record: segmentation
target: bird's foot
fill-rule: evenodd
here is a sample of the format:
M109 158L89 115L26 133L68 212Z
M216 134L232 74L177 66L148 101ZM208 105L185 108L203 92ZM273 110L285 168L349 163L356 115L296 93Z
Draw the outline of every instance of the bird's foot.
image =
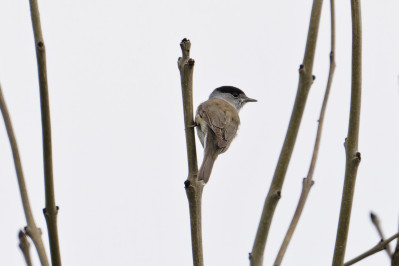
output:
M194 128L198 126L199 126L199 123L198 125L195 121L194 124L187 127L192 128Z

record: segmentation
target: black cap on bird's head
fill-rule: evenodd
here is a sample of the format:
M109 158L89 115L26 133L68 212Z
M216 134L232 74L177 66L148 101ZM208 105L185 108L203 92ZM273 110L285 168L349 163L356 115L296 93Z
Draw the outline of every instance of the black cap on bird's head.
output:
M219 98L228 102L234 106L237 110L241 109L241 108L245 103L250 102L258 102L256 101L258 100L247 97L244 92L240 89L236 87L230 86L221 86L223 87L216 88L211 94L209 98Z

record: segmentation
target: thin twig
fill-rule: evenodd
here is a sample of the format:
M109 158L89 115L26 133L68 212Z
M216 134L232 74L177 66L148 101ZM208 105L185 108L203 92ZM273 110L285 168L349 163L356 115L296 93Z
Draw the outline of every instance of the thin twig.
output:
M397 240L397 242L396 246L395 251L392 256L392 261L391 266L399 266L399 240Z
M360 119L362 68L362 36L360 0L351 0L352 20L352 87L348 136L345 142L346 156L346 163L345 178L340 213L338 228L333 260L333 266L341 266L344 261L352 207L357 171L362 157L358 151L358 142Z
M32 266L32 263L30 255L30 244L26 235L22 230L20 230L18 235L20 242L19 246L24 256L27 266Z
M303 181L302 191L300 197L298 204L290 225L287 232L274 263L275 266L281 265L282 260L284 256L292 237L298 223L306 202L308 196L311 188L314 183L313 179L313 175L315 167L317 160L318 154L322 133L323 124L330 91L333 79L336 64L335 63L335 13L334 0L330 0L331 20L331 44L330 61L330 65L328 79L324 98L319 118L319 123L317 131L315 143L312 157L307 177Z
M399 237L399 233L396 233L396 234L389 238L385 240L381 240L378 244L369 250L355 258L345 263L344 266L348 266L354 264L359 261L382 250L385 249L388 244L395 239Z
M42 121L43 154L45 183L45 199L46 205L43 211L46 219L48 231L52 263L53 266L61 266L61 259L58 236L57 216L58 212L58 207L55 202L53 173L52 154L51 129L49 99L46 63L46 54L44 41L42 33L39 10L37 0L30 0L30 9L35 42L40 90L41 111Z
M316 46L321 12L322 4L323 0L314 0L312 10L308 34L303 63L300 67L299 71L300 75L297 94L286 136L284 142L276 168L268 194L266 198L252 251L249 257L251 266L261 266L263 263L263 258L267 239L274 212L281 196L281 192L287 170L295 143L305 106L308 94L314 78L312 74L315 50Z
M203 266L202 230L201 207L204 182L197 180L198 169L194 129L193 96L193 74L194 60L190 58L190 54L191 44L189 40L183 39L180 44L183 56L178 59L178 67L180 72L183 102L185 128L188 163L188 179L184 182L187 196L189 202L190 220L192 245L193 261L194 266Z
M392 256L391 266L399 266L399 238L397 241L395 250L393 255ZM399 231L399 228L398 229Z
M375 226L378 233L380 237L380 239L384 240L385 239L380 223L379 219L377 215L371 212L370 215L371 220L374 226ZM386 247L386 251L390 259L392 258L392 252L390 248L390 247L389 243Z
M48 266L49 264L43 243L41 237L41 233L40 229L36 226L31 209L27 190L24 177L22 166L17 143L12 124L11 120L1 88L0 84L0 107L3 117L6 129L9 139L12 151L17 178L24 211L25 216L27 223L25 230L26 234L31 238L35 246L39 256L42 266Z

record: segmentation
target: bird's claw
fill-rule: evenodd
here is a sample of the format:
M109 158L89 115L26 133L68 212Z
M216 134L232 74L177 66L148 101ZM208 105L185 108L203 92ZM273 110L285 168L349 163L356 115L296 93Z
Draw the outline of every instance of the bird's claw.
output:
M190 128L194 128L200 125L198 124L195 122L194 121L193 125L187 126Z

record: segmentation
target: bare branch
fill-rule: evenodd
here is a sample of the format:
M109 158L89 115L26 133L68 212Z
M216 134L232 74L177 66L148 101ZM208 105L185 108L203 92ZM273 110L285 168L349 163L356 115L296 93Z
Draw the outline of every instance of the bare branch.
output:
M21 197L25 216L27 222L27 226L25 229L26 233L32 240L35 246L39 256L42 266L48 266L49 264L43 243L41 237L41 233L40 229L36 226L31 209L27 190L20 157L17 143L12 124L11 120L1 88L0 84L0 107L3 117L6 129L9 139L12 151L17 178Z
M397 240L396 246L393 256L392 254L392 259L391 266L399 266L399 240Z
M380 223L378 216L372 212L371 211L370 216L371 220L374 225L375 226L378 233L380 237L380 239L384 240L385 239ZM390 259L392 258L392 252L390 248L389 244L388 244L385 249Z
M399 240L397 240L397 243L394 254L392 256L392 261L391 266L399 266Z
M266 198L252 251L249 257L251 266L262 266L264 257L263 259L267 239L270 227L277 204L279 200L286 173L290 160L295 143L309 91L314 79L312 74L315 50L316 47L321 11L323 0L314 0L312 10L304 58L303 63L300 67L299 72L300 75L297 94L286 136L284 142L276 168L268 194Z
M322 133L323 124L330 91L333 79L336 64L335 63L335 11L334 0L330 0L331 20L331 43L330 62L330 66L327 84L324 98L319 118L319 123L317 131L315 143L312 157L307 177L303 181L302 191L300 197L297 207L287 232L274 263L275 266L281 265L281 263L287 249L295 230L298 223L308 197L311 188L314 183L313 180L313 175L317 160L318 154Z
M360 0L351 0L352 20L352 87L348 136L345 142L346 156L346 163L345 178L340 213L337 235L335 246L333 262L333 266L341 266L344 262L347 239L349 228L351 212L355 186L357 170L361 160L361 156L358 150L358 142L360 119L361 95L362 67L362 41L361 18Z
M188 169L189 171L187 180L184 182L187 196L189 203L191 232L193 259L194 266L203 266L202 230L202 220L201 215L202 195L204 184L204 182L197 180L198 169L194 129L193 94L193 74L194 60L190 58L191 41L183 39L180 44L183 57L178 58L178 67L180 72L183 102L184 117L186 140L188 163Z
M50 112L46 64L46 55L45 46L42 34L39 10L37 0L30 0L30 9L35 42L40 90L41 112L42 118L43 152L44 165L45 187L45 191L46 205L43 211L46 219L49 237L51 256L53 266L61 266L61 260L58 236L57 220L58 208L55 203L54 184L53 175L52 152L51 131Z
M25 233L21 230L20 230L18 235L19 237L20 242L19 246L24 256L27 266L32 266L32 263L30 255L30 244Z
M359 261L382 250L385 249L388 244L393 240L399 237L399 233L396 233L396 234L389 238L385 240L381 240L378 244L369 250L355 258L342 265L347 266L354 264Z

